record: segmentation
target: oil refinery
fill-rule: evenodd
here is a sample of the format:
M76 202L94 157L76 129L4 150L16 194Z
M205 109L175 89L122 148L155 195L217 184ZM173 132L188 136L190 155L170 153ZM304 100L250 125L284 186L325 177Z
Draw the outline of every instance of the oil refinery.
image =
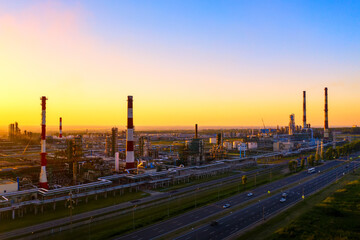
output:
M149 132L143 131L135 132L133 114L133 96L127 97L127 124L125 132L114 127L106 132L96 132L74 133L63 131L62 117L59 118L59 132L47 136L46 125L46 107L47 97L41 97L41 135L20 129L17 122L9 125L8 138L1 140L0 146L2 159L0 189L0 220L14 220L31 215L56 211L63 205L68 206L70 200L79 205L110 196L124 196L136 192L150 192L165 189L173 189L203 179L226 176L251 168L268 171L282 163L287 163L289 158L295 159L297 165L313 166L313 162L306 156L314 152L320 157L316 161L324 161L326 148L344 145L350 140L340 132L330 131L328 119L328 89L325 88L325 112L324 129L312 128L306 117L306 92L303 90L303 125L296 125L294 114L290 114L289 125L275 128L265 128L251 129L201 129L196 123L194 131L167 131Z

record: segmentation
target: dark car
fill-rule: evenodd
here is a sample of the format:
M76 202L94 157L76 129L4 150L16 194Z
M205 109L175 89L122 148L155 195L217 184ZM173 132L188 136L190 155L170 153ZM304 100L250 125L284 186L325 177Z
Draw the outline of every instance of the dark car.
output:
M210 225L213 226L217 226L219 223L216 221L212 221Z

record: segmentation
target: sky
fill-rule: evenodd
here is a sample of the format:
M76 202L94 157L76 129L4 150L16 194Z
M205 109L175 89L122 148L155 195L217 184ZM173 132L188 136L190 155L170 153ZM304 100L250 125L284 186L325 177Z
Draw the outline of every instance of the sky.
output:
M134 96L134 127L150 126L161 127L200 125L198 126L262 126L262 118L266 126L288 125L290 114L294 113L296 124L302 125L302 91L307 90L307 120L313 126L322 126L324 119L324 86L329 88L329 127L360 125L360 93L360 1L354 1L199 1L175 0L141 1L137 0L107 1L50 1L0 0L0 127L16 121L22 126L39 126L41 121L40 96L47 96L47 125L58 126L59 116L63 118L63 131L70 126L126 126L126 102L128 94Z

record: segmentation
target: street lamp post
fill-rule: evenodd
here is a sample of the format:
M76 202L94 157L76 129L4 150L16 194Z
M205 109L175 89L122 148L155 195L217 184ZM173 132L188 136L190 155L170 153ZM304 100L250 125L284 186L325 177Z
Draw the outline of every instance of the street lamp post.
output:
M197 192L199 188L196 188L195 193L195 209L197 206Z
M255 189L256 187L256 180L257 172L255 172Z
M220 198L219 193L219 185L217 186L218 194L218 199L219 201L219 196Z
M69 204L68 206L70 213L70 218L71 230L72 228L72 210L74 209L73 205L74 201L72 198L72 191L70 190L69 194L69 198L67 200Z
M265 217L264 208L264 204L263 206L263 221L265 221Z
M168 199L168 205L167 203L168 210L167 208L168 212L167 210L168 214L168 218L169 216L169 202L171 198L171 193Z
M136 205L134 205L132 213L134 214L132 214L133 218L133 230L135 230L135 219L134 212L136 208Z
M93 217L92 215L89 220L89 227L88 231L89 235L89 238L91 238L91 225Z

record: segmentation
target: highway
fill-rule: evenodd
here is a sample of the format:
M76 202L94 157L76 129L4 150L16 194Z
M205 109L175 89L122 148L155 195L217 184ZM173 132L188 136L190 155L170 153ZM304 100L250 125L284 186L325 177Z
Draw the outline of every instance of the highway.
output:
M281 197L281 193L275 195L271 197L253 204L243 209L234 212L227 216L217 220L218 225L214 226L210 226L210 224L205 225L195 230L185 234L177 238L178 240L201 239L225 239L234 237L244 229L250 226L260 222L272 215L278 213L295 203L302 200L302 194L305 198L309 195L327 186L355 168L359 168L360 162L350 162L348 167L344 166L341 166L323 174L318 174L318 177L297 185L286 191L288 193L287 200L282 203L280 201Z
M130 211L134 205L138 205L137 209L147 207L158 204L162 202L168 201L168 197L172 195L174 200L176 194L183 196L186 194L192 194L192 191L198 189L202 190L215 187L218 184L226 182L227 183L236 181L240 181L242 175L252 176L257 173L258 175L267 174L272 169L282 168L282 166L277 165L262 169L258 169L243 173L236 174L228 177L213 180L168 192L165 192L134 201L126 202L111 206L82 213L72 216L72 219L69 217L53 220L38 224L14 230L8 232L0 233L0 239L5 239L19 237L25 235L44 231L48 229L48 232L61 231L67 229L64 225L68 225L68 229L71 221L72 222L82 221L82 223L76 225L87 224L91 218L93 222L117 216ZM39 200L32 200L32 201L41 203ZM64 196L62 200L63 200L69 196ZM48 201L53 201L53 199L49 199ZM102 215L107 214L106 217ZM95 217L101 215L101 217ZM98 190L99 194L100 190ZM36 234L34 236L35 239Z
M244 203L264 195L276 190L283 189L288 185L303 181L310 175L305 171L301 172L301 173L287 177L259 187L250 191L254 194L251 198L247 196L247 192L241 193L226 199L217 202L213 204L202 207L181 215L159 223L144 228L126 235L114 239L118 240L135 239L151 239L163 236L180 228L207 218L212 215L220 213L225 210L221 207L227 203L231 204L233 206ZM316 170L322 172L327 169L339 165L342 161L332 161L316 168ZM319 174L321 177L323 174Z

